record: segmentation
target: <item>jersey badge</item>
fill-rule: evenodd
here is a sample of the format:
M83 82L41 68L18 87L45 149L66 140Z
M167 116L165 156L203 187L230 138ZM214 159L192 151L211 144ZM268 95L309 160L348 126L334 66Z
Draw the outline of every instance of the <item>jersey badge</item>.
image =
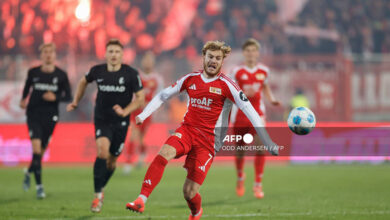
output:
M255 76L257 80L264 80L265 79L265 75L261 73L257 74Z
M120 77L119 80L119 84L122 84L120 85L124 84L124 77Z
M247 102L248 100L246 96L243 92L244 91L240 91L239 94L241 100Z
M222 94L222 92L221 88L211 87L210 86L209 91L210 93L214 93L220 95Z

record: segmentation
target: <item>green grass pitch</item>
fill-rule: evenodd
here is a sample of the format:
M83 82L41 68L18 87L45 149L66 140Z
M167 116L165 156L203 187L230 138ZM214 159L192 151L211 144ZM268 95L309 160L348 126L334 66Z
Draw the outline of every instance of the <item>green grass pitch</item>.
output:
M268 165L264 176L263 185L266 197L262 200L257 200L252 196L253 164L246 163L247 180L245 197L239 198L235 196L235 172L233 164L228 165L218 164L213 165L200 191L202 196L204 212L204 219L371 219L390 219L390 174L389 165L294 165L287 166L275 165ZM34 183L29 192L22 192L22 168L0 168L0 219L75 219L84 220L95 219L99 220L118 219L187 219L189 211L186 203L182 195L182 186L186 175L185 170L176 164L168 165L162 180L148 200L144 214L135 213L125 210L126 202L135 199L139 192L146 169L136 170L129 175L124 175L119 167L105 190L105 198L102 212L98 214L91 213L89 209L93 197L92 164L88 167L66 167L44 166L43 175L43 180L47 196L45 200L36 200Z

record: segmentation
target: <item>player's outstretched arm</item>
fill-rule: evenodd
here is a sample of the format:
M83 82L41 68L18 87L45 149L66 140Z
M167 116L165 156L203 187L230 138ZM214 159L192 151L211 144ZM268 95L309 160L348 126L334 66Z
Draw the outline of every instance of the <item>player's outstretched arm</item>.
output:
M229 88L228 97L233 101L234 101L237 106L246 116L250 121L260 138L262 142L267 148L268 151L273 155L279 155L278 147L272 140L269 136L268 133L264 127L265 125L263 121L258 114L241 89L233 82L229 79L225 79L226 82Z
M88 83L85 77L82 77L79 82L77 87L75 95L73 100L72 103L68 104L66 109L67 109L68 112L72 111L76 108L77 108L79 102L82 98L84 96L85 90L88 84Z
M125 117L144 105L145 101L145 94L143 90L144 89L142 89L135 93L135 99L123 109L118 105L113 106L113 108L117 115L122 116L120 117Z
M136 124L140 124L147 118L163 104L163 103L174 95L180 93L180 89L176 82L176 84L174 85L166 88L160 91L148 104L144 109L143 112L136 117Z

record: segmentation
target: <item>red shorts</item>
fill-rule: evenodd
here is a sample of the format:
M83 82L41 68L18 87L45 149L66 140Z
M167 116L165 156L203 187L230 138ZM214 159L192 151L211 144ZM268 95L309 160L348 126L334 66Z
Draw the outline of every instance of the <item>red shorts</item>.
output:
M195 128L185 125L183 125L174 131L176 132L164 143L176 148L176 157L174 158L179 158L184 155L187 155L185 162L184 167L187 171L187 178L201 185L206 177L209 169L213 161L214 157L214 135L203 132Z
M257 134L255 129L249 120L250 119L245 119L247 120L240 120L235 122L233 126L233 131L235 135L239 135L243 136L248 133L253 135L254 136ZM238 145L245 145L242 139L241 141L236 144ZM263 120L265 126L265 119L264 115L259 117Z
M135 127L139 129L141 133L145 133L148 127L150 126L151 122L151 117L149 117L143 121L143 123L139 125L136 124L135 117L139 114L132 113L131 116L131 123L136 126Z

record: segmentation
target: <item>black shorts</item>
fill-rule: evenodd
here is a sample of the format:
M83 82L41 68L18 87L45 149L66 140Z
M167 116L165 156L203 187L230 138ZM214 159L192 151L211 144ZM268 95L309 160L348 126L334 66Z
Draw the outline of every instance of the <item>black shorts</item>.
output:
M53 132L58 120L58 115L54 114L30 114L32 115L27 115L27 124L28 126L30 139L40 139L41 141L41 145L43 149L46 149L50 141Z
M119 156L123 149L128 129L129 123L129 121L125 120L121 122L111 123L98 120L95 120L95 135L96 139L100 137L106 137L108 138L110 142L110 146L109 150L111 155L115 156Z

